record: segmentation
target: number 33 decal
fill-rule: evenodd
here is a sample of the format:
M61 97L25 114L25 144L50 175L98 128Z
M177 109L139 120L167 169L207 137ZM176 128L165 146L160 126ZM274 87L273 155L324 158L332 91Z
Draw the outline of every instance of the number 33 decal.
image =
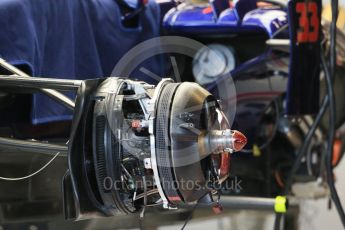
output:
M297 33L297 42L302 43L310 42L314 42L318 41L319 33L319 24L318 7L316 3L314 2L309 2L305 3L303 2L300 2L296 3L296 12L300 14L299 21L299 29Z

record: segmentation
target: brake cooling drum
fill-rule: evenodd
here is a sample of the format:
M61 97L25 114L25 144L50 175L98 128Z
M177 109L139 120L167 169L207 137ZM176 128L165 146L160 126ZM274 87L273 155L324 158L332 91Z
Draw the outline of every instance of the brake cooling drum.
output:
M156 86L151 85L141 82L118 78L108 78L89 88L89 94L82 99L83 109L83 115L75 118L75 130L71 144L71 151L69 158L70 177L73 191L73 197L68 197L73 201L76 218L87 218L94 215L102 215L109 216L121 214L135 213L147 205L162 205L166 208L171 207L177 207L194 202L213 191L210 182L220 183L228 176L229 166L229 155L232 151L236 151L246 143L245 137L237 131L231 131L229 125L216 100L204 89L195 83L175 83L168 79L164 79ZM66 206L69 199L65 199ZM67 176L64 181L69 181Z

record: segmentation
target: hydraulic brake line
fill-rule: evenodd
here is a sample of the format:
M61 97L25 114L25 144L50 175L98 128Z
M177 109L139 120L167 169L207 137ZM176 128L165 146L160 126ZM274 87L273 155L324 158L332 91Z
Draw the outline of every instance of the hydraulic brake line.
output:
M13 178L7 177L0 177L0 180L13 181L18 181L28 179L36 175L41 172L45 169L59 156L61 152L56 152L54 156L44 165L41 168L34 172L28 175L21 177L11 177ZM68 140L65 144L67 145L69 141Z
M54 157L49 160L46 164L39 169L33 173L30 174L26 176L20 177L8 178L10 177L0 177L0 180L13 181L18 181L27 179L32 177L36 175L42 171L50 165L56 158L60 153L61 152L57 152L54 156Z

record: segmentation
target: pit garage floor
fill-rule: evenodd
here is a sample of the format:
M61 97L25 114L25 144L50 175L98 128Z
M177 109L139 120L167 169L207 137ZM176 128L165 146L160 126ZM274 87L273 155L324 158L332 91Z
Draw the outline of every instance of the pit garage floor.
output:
M196 217L189 222L185 229L188 230L202 230L200 229L210 230L273 230L274 216L273 214L268 212L245 211L233 212L227 216L222 215L220 218L208 218L206 217L198 218L198 212L196 213ZM334 205L330 211L328 208L328 199L324 198L323 199L313 200L306 200L300 201L300 206L298 224L300 230L324 230L326 229L339 230L343 229ZM345 179L340 175L344 175L345 171L345 161L343 160L335 170L335 174L337 175L337 187L339 195L344 205L345 205ZM181 229L182 224L166 226L162 226L157 229L161 230L172 230Z

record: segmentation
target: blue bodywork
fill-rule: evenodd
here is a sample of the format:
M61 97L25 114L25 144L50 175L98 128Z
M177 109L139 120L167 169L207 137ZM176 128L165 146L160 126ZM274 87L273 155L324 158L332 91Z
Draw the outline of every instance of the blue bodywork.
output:
M290 1L288 5L289 18L290 46L290 58L289 79L286 110L288 115L294 115L317 114L319 110L320 80L320 67L321 63L320 59L322 34L321 29L321 19L322 0L316 0L306 3L301 0ZM314 10L309 12L310 18L308 24L308 29L304 28L305 24L303 23L302 16L297 6L303 6L306 8L311 5ZM299 34L307 35L303 39L298 37Z
M196 34L200 35L213 33L214 34L219 34L258 33L265 33L272 39L276 34L278 32L288 24L286 12L277 8L258 8L245 13L236 6L225 10L217 18L214 14L206 5L205 7L185 5L184 7L176 8L171 9L164 17L163 27L171 33Z

